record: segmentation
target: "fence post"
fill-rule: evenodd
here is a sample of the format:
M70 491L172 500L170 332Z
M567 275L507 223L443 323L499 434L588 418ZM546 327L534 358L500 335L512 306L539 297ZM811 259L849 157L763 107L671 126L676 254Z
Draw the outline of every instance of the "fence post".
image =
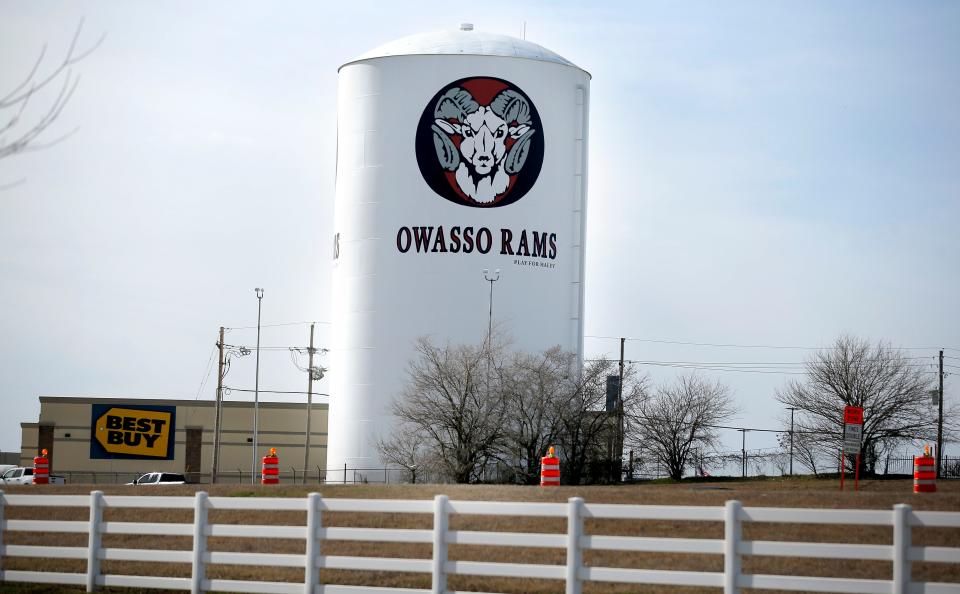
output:
M193 544L191 587L191 594L200 594L203 590L203 582L205 578L205 566L204 559L206 547L207 505L208 494L203 491L197 491L195 498Z
M567 539L566 582L565 594L580 594L582 590L582 583L579 576L582 560L581 538L583 534L583 516L582 511L584 500L579 497L568 498Z
M448 497L444 495L436 495L434 502L434 520L432 578L432 594L445 594L447 587L447 582L445 570L445 565L447 561L447 554L446 533L448 529Z
M99 553L101 546L100 524L102 523L103 495L103 491L92 491L90 494L90 502L88 536L88 551L87 564L86 587L86 592L94 592L97 585L97 579L100 573L100 564Z
M912 512L911 506L907 504L895 504L893 510L893 594L907 594L911 579L911 562L909 556L912 541L910 521L910 516Z
M5 500L4 491L0 489L0 575L3 575L3 556L2 551L4 551L3 540L4 512Z
M318 493L312 492L308 494L307 527L305 555L305 567L304 590L305 594L313 594L319 584L319 578L318 557L321 552L321 537L322 519L320 505L322 496Z
M724 518L725 524L724 537L724 594L739 594L740 591L738 585L741 569L741 558L738 551L742 536L741 514L742 504L736 500L726 501Z

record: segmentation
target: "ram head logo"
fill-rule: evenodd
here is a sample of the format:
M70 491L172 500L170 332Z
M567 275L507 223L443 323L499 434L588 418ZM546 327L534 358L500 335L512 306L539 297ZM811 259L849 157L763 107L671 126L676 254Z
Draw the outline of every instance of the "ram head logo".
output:
M531 140L538 131L534 127L530 102L517 91L507 88L497 93L487 106L479 103L467 89L456 85L443 93L433 107L433 142L437 158L443 169L454 174L457 187L463 195L481 205L491 204L507 192L514 180L524 167L531 150Z

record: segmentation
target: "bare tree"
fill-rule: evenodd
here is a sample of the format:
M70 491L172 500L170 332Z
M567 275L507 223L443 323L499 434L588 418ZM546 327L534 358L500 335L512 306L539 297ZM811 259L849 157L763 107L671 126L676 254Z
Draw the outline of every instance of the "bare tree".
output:
M861 449L861 468L868 473L875 472L876 464L883 451L905 441L931 438L935 433L935 418L929 407L929 392L933 385L932 377L900 351L882 342L872 345L866 340L849 336L840 336L832 348L816 352L806 364L806 377L802 380L791 380L776 396L778 401L797 410L796 430L808 433L821 455L835 459L842 440L844 406L864 407ZM855 459L851 456L847 463L852 468Z
M59 117L77 89L80 79L73 71L73 66L91 54L105 40L105 34L85 50L78 49L83 23L81 19L64 57L47 72L43 70L47 52L46 43L41 49L36 60L23 79L4 95L0 96L0 159L22 152L47 148L63 140L74 133L75 129L47 141L40 138ZM50 95L36 117L29 118L31 104L41 100L41 95Z
M555 445L562 428L562 415L577 373L575 356L571 353L562 351L558 346L537 354L515 353L501 369L501 384L508 412L505 421L507 425L504 437L505 457L512 467L517 481L526 484L535 484L539 481L540 459L551 445Z
M381 462L401 467L407 471L410 484L416 484L419 475L421 480L433 474L434 464L427 446L424 435L417 427L406 424L401 424L386 438L382 438L377 441L376 447L380 454Z
M625 368L622 392L624 413L606 411L606 378L610 375L619 375L618 362L610 359L598 359L586 363L581 374L572 378L561 411L561 429L558 440L564 482L571 484L580 484L590 479L590 466L600 463L609 469L611 464L619 465L623 451L614 451L621 444L619 423L622 418L627 425L634 415L628 414L645 398L647 378L637 373L631 364Z
M458 483L468 483L478 479L487 461L495 457L501 447L505 431L506 406L500 390L497 372L488 380L487 367L488 361L499 367L500 349L496 344L490 348L466 345L454 346L437 346L428 338L419 338L416 344L417 358L410 363L408 385L393 407L394 416L400 421L402 430L414 431L422 437L427 448L443 474ZM487 388L488 381L494 382Z
M817 435L804 432L797 432L795 428L793 439L793 455L794 461L798 463L816 476L818 475L817 461L822 454L818 446ZM790 442L790 438L789 431L785 431L777 435L779 445L789 464Z
M719 437L715 427L736 412L729 389L719 381L712 383L694 374L679 377L674 383L657 387L649 398L642 402L633 415L633 441L640 447L651 453L665 466L670 477L676 480L681 479L694 451L703 451L714 448Z

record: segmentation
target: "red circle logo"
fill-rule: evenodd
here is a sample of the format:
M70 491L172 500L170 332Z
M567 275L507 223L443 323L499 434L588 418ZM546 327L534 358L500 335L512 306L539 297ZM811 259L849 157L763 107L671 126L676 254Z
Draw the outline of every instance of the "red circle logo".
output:
M535 184L542 166L544 151L542 123L533 102L519 87L502 79L490 77L473 77L454 81L437 92L425 107L417 128L415 144L417 160L424 179L434 192L446 199L461 205L484 208L505 206L521 199Z

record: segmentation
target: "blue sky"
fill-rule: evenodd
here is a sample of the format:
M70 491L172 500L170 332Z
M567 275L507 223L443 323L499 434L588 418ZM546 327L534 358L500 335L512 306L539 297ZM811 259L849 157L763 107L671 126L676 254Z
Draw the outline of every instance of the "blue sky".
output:
M264 324L328 319L334 177L337 65L396 37L473 22L477 28L519 36L526 22L527 37L592 72L586 335L746 345L821 346L845 332L912 348L911 355L932 357L938 347L960 348L960 110L960 5L948 2L486 3L483 9L439 3L224 3L35 2L2 0L0 4L0 91L17 83L47 41L51 58L62 54L78 20L86 17L84 40L108 33L103 46L77 67L81 87L51 134L80 127L68 141L47 150L0 160L0 184L26 180L0 194L0 397L6 413L0 421L0 450L18 449L20 421L37 421L39 395L213 397L213 376L200 391L219 326L251 326L256 320L255 286L265 286ZM630 341L626 353L630 359L711 362L801 362L809 350L700 347ZM781 410L771 397L790 375L703 371L730 384L743 410L736 423L776 427ZM282 350L264 354L261 386L301 391L306 382ZM305 344L306 326L278 326L264 330L264 345ZM227 384L252 385L252 359L235 364ZM617 341L587 338L587 355L615 354ZM235 330L227 341L253 343L251 330ZM669 379L672 371L652 366L654 380ZM319 325L318 345L329 339L329 326Z

